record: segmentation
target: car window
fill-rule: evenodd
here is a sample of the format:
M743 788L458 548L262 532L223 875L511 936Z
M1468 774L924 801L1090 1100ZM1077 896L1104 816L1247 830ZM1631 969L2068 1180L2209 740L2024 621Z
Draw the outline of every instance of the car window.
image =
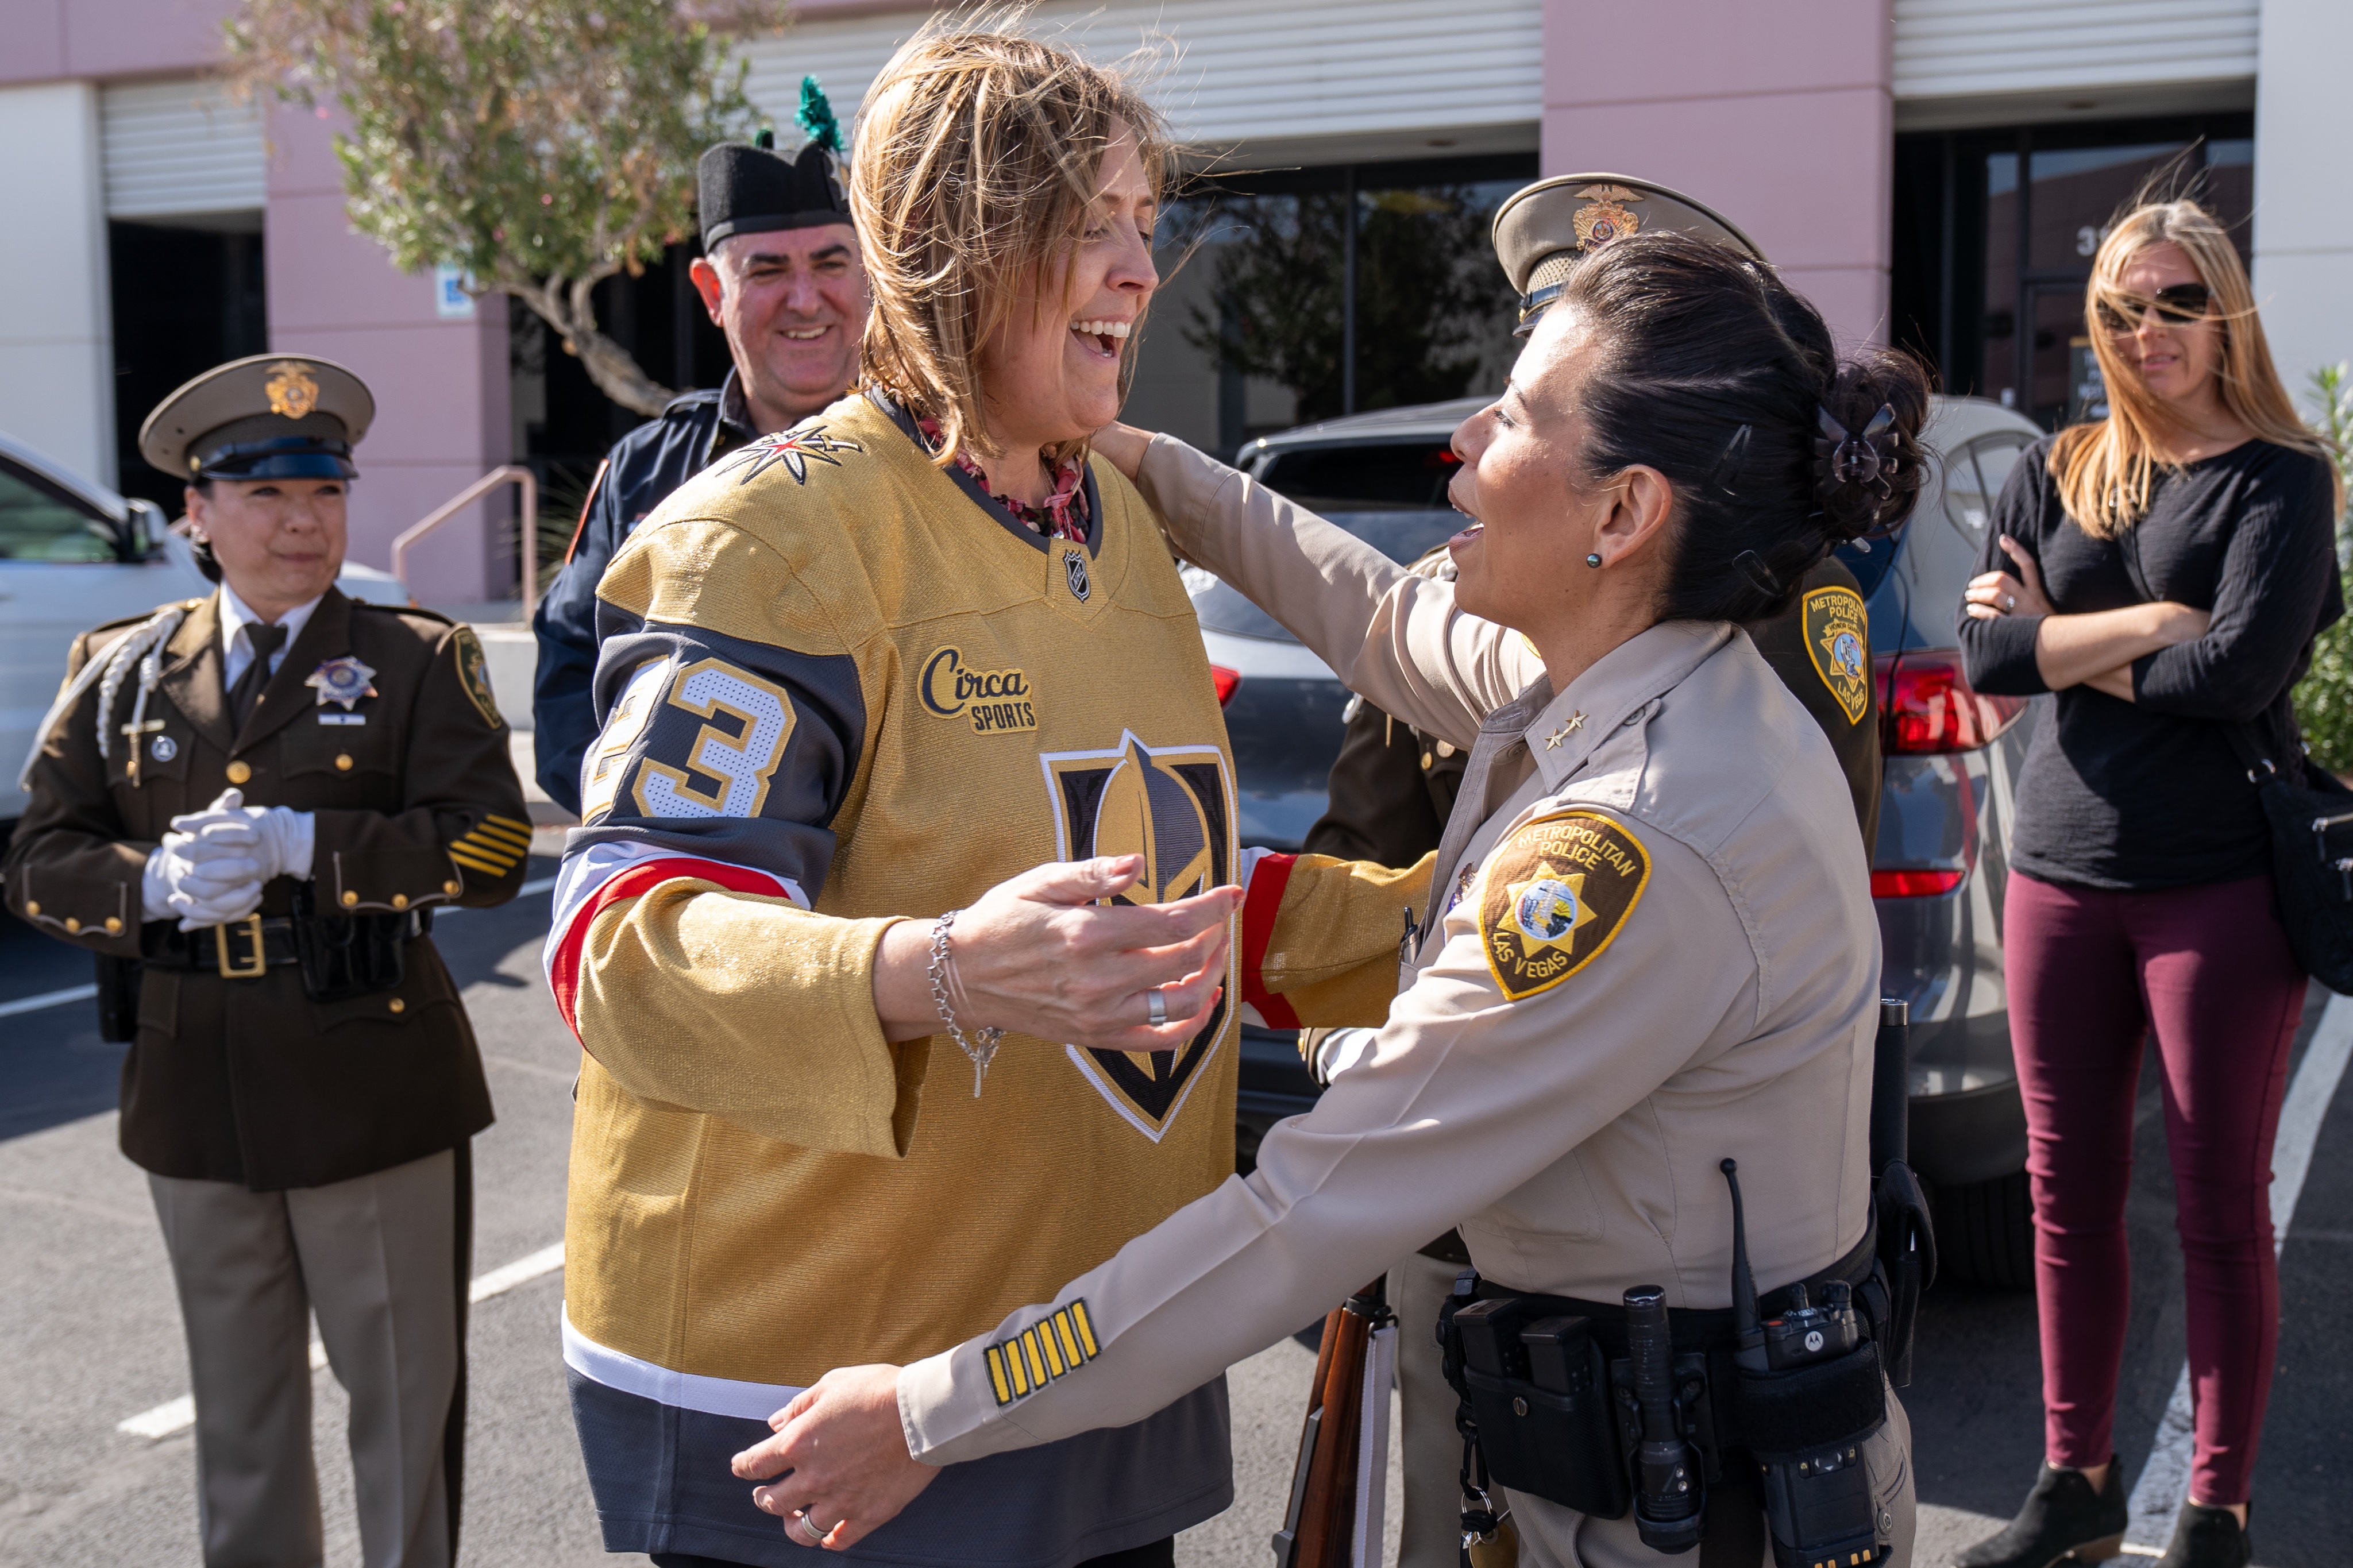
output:
M1319 513L1397 510L1423 510L1448 508L1447 484L1461 463L1443 437L1406 442L1364 443L1276 450L1256 475L1261 481L1293 501Z
M117 560L113 529L108 521L15 467L0 463L0 560L58 563L99 563Z

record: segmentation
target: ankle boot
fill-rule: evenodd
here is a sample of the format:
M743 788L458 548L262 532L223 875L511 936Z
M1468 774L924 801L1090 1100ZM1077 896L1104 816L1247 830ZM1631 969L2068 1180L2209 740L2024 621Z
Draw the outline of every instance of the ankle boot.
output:
M2249 1536L2228 1508L2185 1502L2179 1515L2173 1539L2157 1568L2247 1568L2253 1560Z
M1955 1568L2048 1568L2065 1560L2086 1564L2102 1563L2120 1552L2129 1516L2119 1472L2112 1458L2104 1488L2095 1492L2081 1471L2042 1466L2037 1482L2013 1521L2000 1533L1965 1551L1955 1561Z

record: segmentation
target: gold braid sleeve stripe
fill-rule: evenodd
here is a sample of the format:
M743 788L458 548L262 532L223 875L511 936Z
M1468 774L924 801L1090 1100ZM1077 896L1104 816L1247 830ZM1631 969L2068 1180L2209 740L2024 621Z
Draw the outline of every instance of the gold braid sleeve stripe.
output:
M985 1348L984 1357L997 1405L1007 1405L1076 1369L1101 1353L1083 1298L1062 1308L1013 1337Z
M475 827L470 836L480 838L486 841L508 845L527 853L531 847L531 837L497 825L492 818Z
M513 868L512 861L502 865L491 863L470 855L453 846L448 852L452 860L467 869L478 871L493 878L502 878Z

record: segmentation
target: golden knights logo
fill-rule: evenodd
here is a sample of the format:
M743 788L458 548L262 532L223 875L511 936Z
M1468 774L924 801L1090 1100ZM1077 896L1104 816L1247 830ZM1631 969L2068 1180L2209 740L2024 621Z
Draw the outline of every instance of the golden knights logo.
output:
M1064 859L1139 854L1145 863L1138 884L1110 902L1140 905L1182 900L1231 881L1236 857L1229 775L1224 752L1215 745L1150 747L1124 731L1119 745L1107 751L1043 754L1041 762L1055 809L1058 853ZM1212 1054L1228 1019L1229 1002L1220 1000L1199 1033L1174 1052L1124 1052L1065 1047L1072 1061L1124 1119L1155 1142L1163 1137Z
M1861 721L1867 708L1869 694L1869 661L1867 621L1862 599L1852 590L1840 585L1811 590L1802 597L1803 634L1807 651L1818 674L1852 725Z

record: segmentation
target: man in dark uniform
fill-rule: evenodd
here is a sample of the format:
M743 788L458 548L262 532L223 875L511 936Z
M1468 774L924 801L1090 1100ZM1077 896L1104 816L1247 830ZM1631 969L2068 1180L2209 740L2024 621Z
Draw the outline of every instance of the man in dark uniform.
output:
M120 1146L149 1175L184 1314L194 1382L203 1554L207 1564L319 1563L323 1556L306 1346L313 1310L335 1376L352 1394L349 1435L366 1563L438 1568L454 1559L458 1533L470 1221L470 1139L493 1119L475 1041L457 990L427 932L434 906L491 907L513 897L527 869L528 816L474 633L429 612L359 604L338 593L353 449L374 415L367 388L332 361L290 353L242 359L197 377L158 405L140 433L147 460L184 479L198 561L218 591L82 634L25 771L29 804L0 868L9 909L42 931L98 956L102 1034L132 1045L122 1068Z
M1874 845L1882 775L1877 694L1871 672L1866 616L1857 578L1833 555L1807 575L1788 611L1746 627L1761 654L1823 729L1847 778L1866 852ZM1345 739L1330 777L1330 806L1303 840L1308 852L1401 867L1437 848L1468 758L1449 743L1421 733L1358 699L1349 704ZM1671 227L1736 247L1765 261L1758 247L1725 218L1664 186L1616 174L1589 174L1546 179L1514 193L1497 212L1493 233L1498 257L1521 300L1516 336L1526 337L1585 255L1621 234ZM1405 1463L1405 1512L1399 1568L1452 1568L1458 1553L1456 1480L1461 1447L1452 1424L1457 1397L1445 1383L1428 1334L1403 1335L1398 1359ZM1389 1298L1408 1323L1430 1322L1469 1256L1459 1236L1450 1231L1391 1271ZM1346 1058L1360 1031L1311 1032L1302 1044L1320 1081ZM1417 573L1451 580L1454 563L1443 547L1415 563Z
M537 781L554 800L577 814L581 760L596 731L589 691L596 660L596 589L607 563L629 532L675 489L716 458L763 435L787 428L846 395L855 381L870 297L856 236L835 161L840 148L828 109L815 118L805 106L804 120L816 132L795 160L776 153L765 131L758 145L727 142L706 151L699 165L701 220L705 255L691 263L691 276L712 321L725 330L734 367L719 389L687 393L617 444L598 471L565 564L535 614L539 655L533 698Z

